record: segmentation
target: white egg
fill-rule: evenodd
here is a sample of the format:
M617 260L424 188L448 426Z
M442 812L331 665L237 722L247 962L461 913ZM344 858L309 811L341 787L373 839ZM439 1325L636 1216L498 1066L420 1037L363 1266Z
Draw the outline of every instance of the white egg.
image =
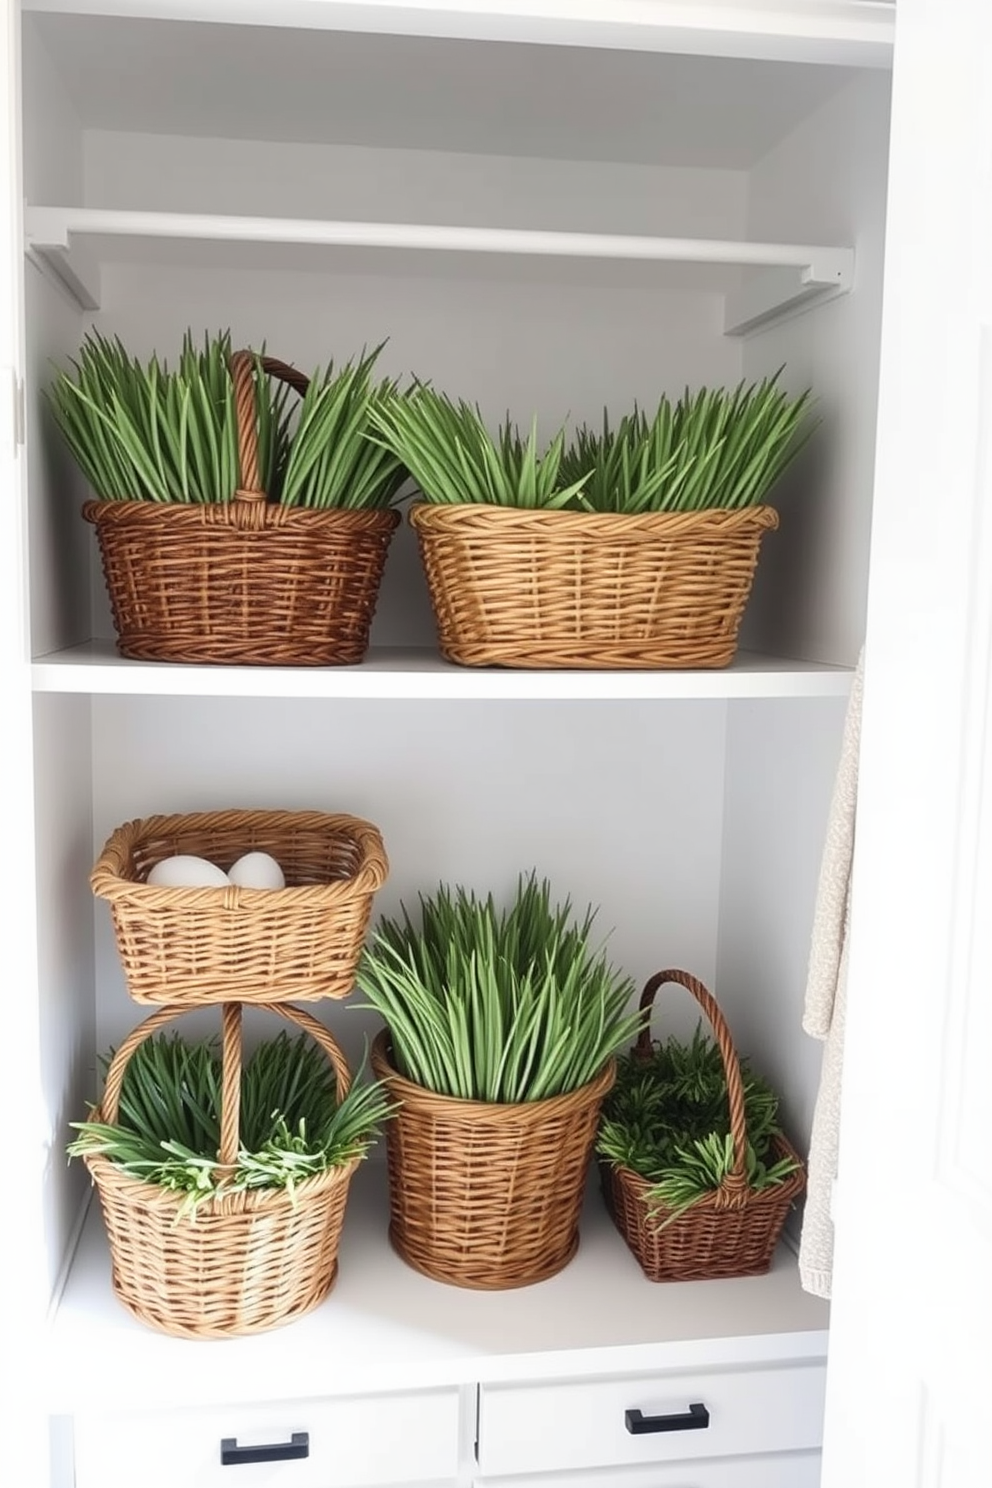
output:
M229 884L229 878L220 868L202 857L180 854L162 860L153 866L147 877L147 884L165 887L222 887Z
M266 890L277 890L285 887L285 878L279 863L270 855L261 851L254 851L244 855L235 862L228 871L229 882L244 888Z

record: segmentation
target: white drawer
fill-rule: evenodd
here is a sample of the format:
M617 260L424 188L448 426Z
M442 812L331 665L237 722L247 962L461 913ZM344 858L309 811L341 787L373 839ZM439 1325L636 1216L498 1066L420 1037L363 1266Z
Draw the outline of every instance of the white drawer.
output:
M75 1488L250 1488L363 1488L367 1485L429 1482L433 1488L456 1479L458 1470L459 1391L455 1388L385 1395L309 1400L282 1405L215 1407L203 1410L76 1418L75 1427ZM243 1448L287 1445L305 1432L307 1455L290 1459L222 1464L222 1442L228 1442L227 1455L238 1460Z
M472 1488L820 1488L820 1455L817 1451L767 1456L699 1461L695 1463L572 1474L559 1474L550 1479L546 1476L476 1479Z
M682 1461L727 1456L817 1449L821 1446L826 1364L818 1362L695 1373L667 1373L528 1385L486 1385L481 1389L478 1444L479 1471L486 1476Z

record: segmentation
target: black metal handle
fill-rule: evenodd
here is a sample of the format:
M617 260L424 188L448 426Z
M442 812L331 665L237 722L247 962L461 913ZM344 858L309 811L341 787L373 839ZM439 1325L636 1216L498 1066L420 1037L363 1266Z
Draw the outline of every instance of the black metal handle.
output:
M710 1414L705 1405L701 1403L689 1404L688 1412L645 1417L639 1409L628 1409L625 1413L626 1430L632 1434L644 1434L705 1429L709 1426Z
M289 1442L266 1444L258 1446L239 1446L236 1438L225 1438L220 1441L221 1461L222 1466L256 1463L267 1463L309 1458L309 1432L293 1432Z

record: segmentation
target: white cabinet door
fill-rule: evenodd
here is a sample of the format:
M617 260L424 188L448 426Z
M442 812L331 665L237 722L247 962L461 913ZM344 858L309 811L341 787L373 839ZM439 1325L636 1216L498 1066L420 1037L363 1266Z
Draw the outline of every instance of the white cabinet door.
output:
M983 1337L992 1316L992 1085L987 1068L992 1036L992 264L992 9L986 0L898 0L878 448L840 1164L835 1210L837 1240L823 1471L823 1488L886 1484L970 1488L989 1480L988 1417L992 1388L992 1356Z

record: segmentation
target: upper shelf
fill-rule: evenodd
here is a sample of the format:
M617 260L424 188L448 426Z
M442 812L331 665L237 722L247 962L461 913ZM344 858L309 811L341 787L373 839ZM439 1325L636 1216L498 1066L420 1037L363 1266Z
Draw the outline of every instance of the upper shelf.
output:
M891 65L895 23L895 0L692 0L653 0L649 6L642 0L431 0L249 0L21 0L25 11L173 21L220 22L233 25L260 25L518 43L634 50L884 67Z
M454 667L429 650L372 650L364 663L354 667L305 668L198 666L121 660L111 643L96 641L36 659L31 670L35 692L162 696L430 700L659 700L847 697L853 670L742 651L726 669L647 671L524 670Z
M636 263L713 265L761 270L726 294L724 332L739 336L804 305L848 291L854 279L854 251L848 247L461 226L455 225L296 219L117 210L100 208L28 206L25 213L25 247L34 260L64 286L84 310L100 308L102 262L151 258L156 263L166 262L178 244L247 244L259 249L265 268L289 268L300 249L320 251L320 266L333 270L336 251L362 249L405 255L442 254Z

